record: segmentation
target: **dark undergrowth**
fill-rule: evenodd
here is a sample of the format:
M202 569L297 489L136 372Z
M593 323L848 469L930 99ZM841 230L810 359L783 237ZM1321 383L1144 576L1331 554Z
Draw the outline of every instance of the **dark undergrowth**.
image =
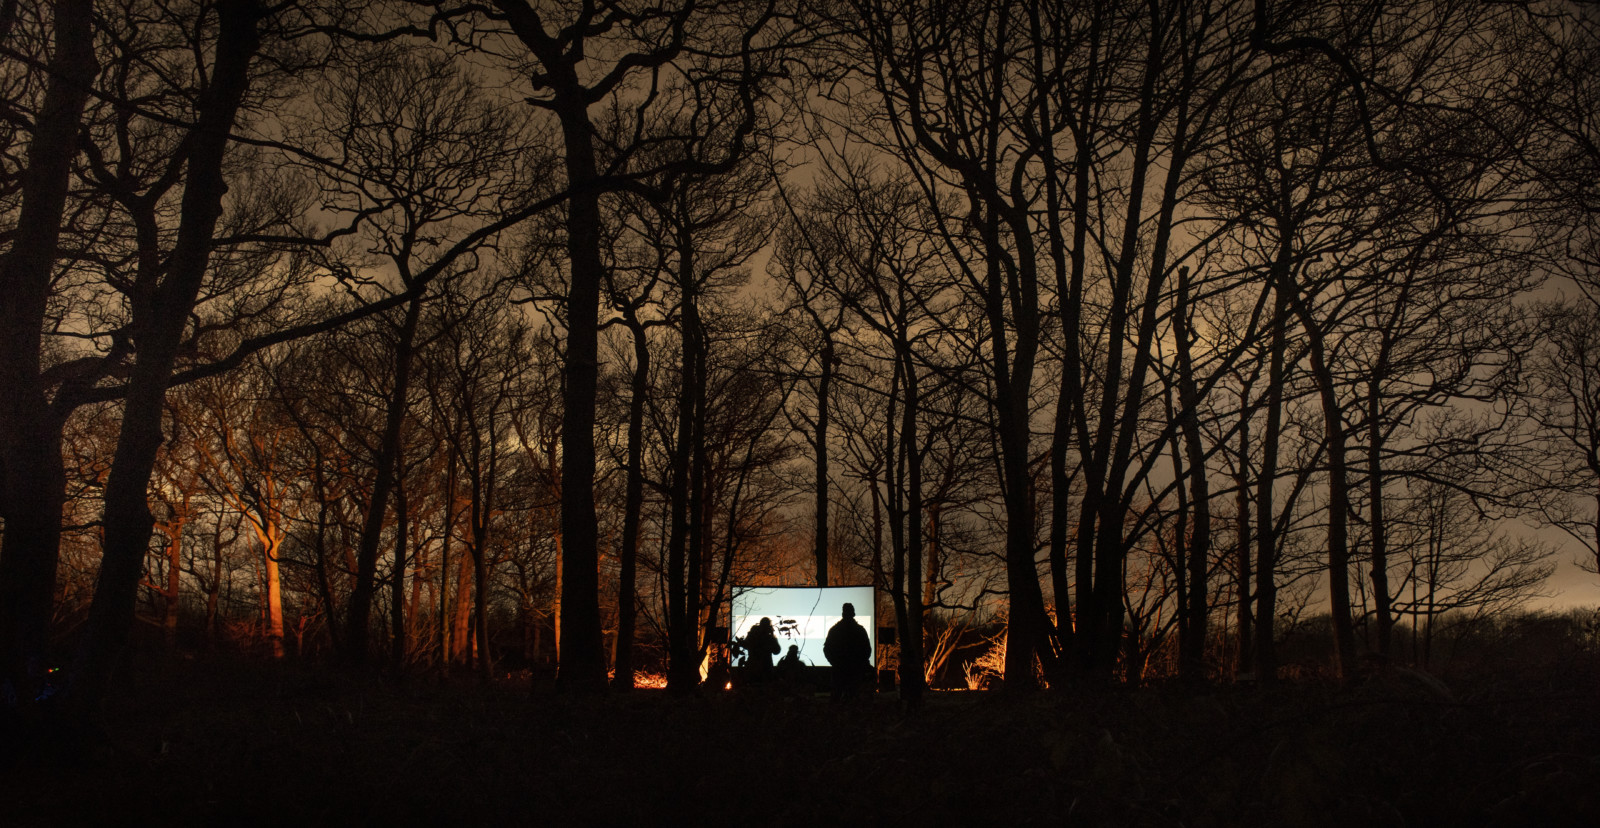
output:
M515 680L490 686L417 678L399 682L334 673L324 666L178 659L145 662L89 729L45 721L13 722L0 766L0 823L12 826L95 824L512 824L971 825L1592 826L1600 823L1600 670L1587 658L1511 674L1482 673L1445 682L1404 669L1375 671L1352 683L1284 682L1273 688L1232 686L1048 692L1019 697L1002 693L934 693L919 710L905 711L890 694L856 704L832 705L823 697L718 692L683 698L652 690L580 699Z

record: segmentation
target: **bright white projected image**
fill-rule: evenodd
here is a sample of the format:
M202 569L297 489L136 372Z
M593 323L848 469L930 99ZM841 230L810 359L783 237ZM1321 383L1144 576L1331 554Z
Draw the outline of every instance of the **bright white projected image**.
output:
M841 586L832 587L734 587L730 623L734 637L743 637L764 617L770 617L781 649L773 661L783 658L791 645L798 645L801 662L809 666L830 666L822 650L829 629L841 620L841 608L844 603L852 603L857 620L866 630L874 645L870 660L875 667L876 659L875 595L872 586Z

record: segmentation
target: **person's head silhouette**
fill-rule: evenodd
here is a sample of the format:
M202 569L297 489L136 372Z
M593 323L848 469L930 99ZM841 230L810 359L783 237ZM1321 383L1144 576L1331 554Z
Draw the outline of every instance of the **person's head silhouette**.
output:
M851 618L855 617L856 613L852 603L843 603L841 612L843 617L847 618Z

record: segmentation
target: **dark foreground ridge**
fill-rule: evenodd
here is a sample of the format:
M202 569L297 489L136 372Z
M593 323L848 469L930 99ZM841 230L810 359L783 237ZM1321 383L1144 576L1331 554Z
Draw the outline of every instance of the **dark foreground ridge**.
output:
M9 825L130 824L556 824L927 825L977 824L1399 826L1448 825L1544 826L1593 825L1600 814L1600 715L1591 699L1600 671L1581 663L1533 676L1450 686L1404 670L1373 673L1343 689L1320 683L1286 683L1274 689L1228 686L1198 691L1164 688L1009 696L998 693L933 693L922 709L906 713L890 695L848 705L776 692L714 693L679 698L657 690L578 699L512 679L490 687L423 679L392 683L247 662L171 661L134 676L132 694L110 702L102 732L29 737L7 746L0 786Z

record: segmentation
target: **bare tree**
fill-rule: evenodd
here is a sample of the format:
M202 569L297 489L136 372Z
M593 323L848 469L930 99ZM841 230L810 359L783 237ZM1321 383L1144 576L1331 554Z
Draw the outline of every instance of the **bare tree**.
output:
M702 8L693 2L665 6L609 1L554 13L521 0L496 0L491 9L468 4L444 13L471 17L480 31L500 29L532 58L524 79L532 91L528 103L552 116L562 136L567 199L565 224L568 283L564 306L566 377L562 450L563 546L561 684L574 687L603 688L606 675L598 602L598 537L593 494L598 318L605 266L600 249L603 232L601 200L605 194L631 190L665 202L679 175L714 174L733 168L762 124L762 88L773 76L773 63L783 36L777 24L780 9L771 2L732 2ZM612 147L600 136L593 112L599 103L617 110L616 123L630 125L621 144Z
M341 164L318 177L324 211L344 224L362 223L363 230L340 241L344 259L361 265L341 267L346 288L367 303L376 297L408 296L395 327L390 385L382 433L372 465L375 477L360 538L354 587L346 617L345 645L351 661L365 661L380 539L397 478L400 444L419 323L430 282L477 270L491 236L471 233L514 213L548 177L524 118L442 54L412 54L388 44L351 56L362 69L341 74L329 81L324 116L300 126L308 135L297 142L314 149L318 157L337 157ZM371 272L383 267L398 277L392 288ZM464 237L477 239L471 246L454 243Z
M1412 482L1404 511L1398 509L1390 537L1396 560L1392 605L1395 615L1410 619L1413 663L1428 667L1433 655L1433 642L1440 623L1472 623L1510 611L1536 596L1555 568L1552 548L1536 541L1511 536L1471 506L1469 495L1447 484L1418 480Z
M197 470L212 494L245 518L260 544L262 569L265 574L266 634L274 658L284 657L284 614L280 568L290 524L301 501L295 494L294 469L285 462L292 430L283 419L269 387L261 388L272 368L251 372L256 383L214 379L190 388L184 396L196 411L184 425L190 447L197 453Z
M1536 429L1537 448L1522 465L1531 472L1534 508L1545 523L1556 526L1580 544L1585 551L1584 568L1600 574L1600 310L1586 300L1548 303L1542 307L1541 344L1531 363L1531 419Z
M450 294L442 302L441 313L453 318L444 322L440 346L428 354L429 391L434 412L465 486L467 551L471 559L473 610L477 673L486 684L492 677L493 656L488 631L491 581L495 550L491 535L505 523L501 518L508 468L514 461L513 422L520 417L526 402L525 380L530 365L529 332L525 323L513 315L489 310L496 305L505 305L506 288L492 286L465 295Z

